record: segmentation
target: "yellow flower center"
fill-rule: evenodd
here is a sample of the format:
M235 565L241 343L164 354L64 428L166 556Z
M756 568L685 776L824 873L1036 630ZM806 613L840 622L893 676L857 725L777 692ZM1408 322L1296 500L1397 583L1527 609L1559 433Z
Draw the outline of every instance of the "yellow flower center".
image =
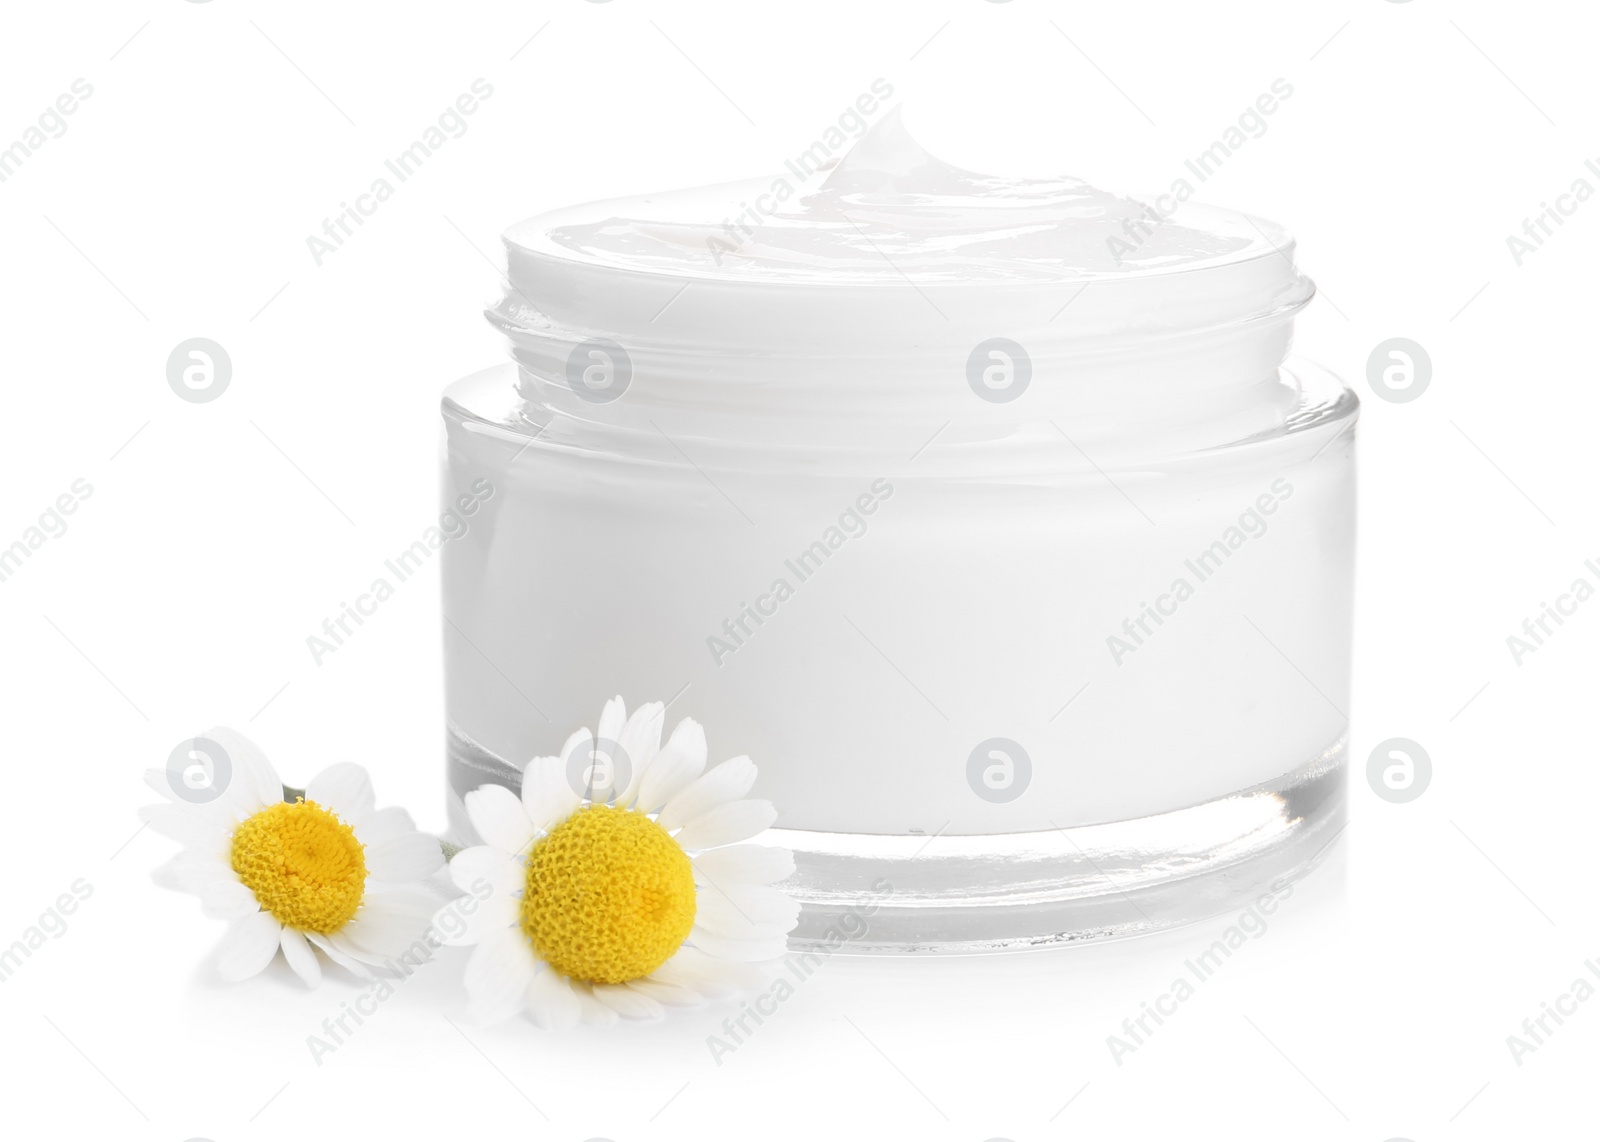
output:
M574 813L533 846L526 866L526 888L520 912L521 928L542 960L564 976L595 983L622 983L646 976L670 958L688 937L696 915L695 885L689 857L664 829L642 813L606 805L591 805Z
M325 935L341 928L355 915L362 901L366 872L363 847L352 827L315 802L276 803L246 819L233 834L230 863L244 885L250 889L263 908L286 927Z

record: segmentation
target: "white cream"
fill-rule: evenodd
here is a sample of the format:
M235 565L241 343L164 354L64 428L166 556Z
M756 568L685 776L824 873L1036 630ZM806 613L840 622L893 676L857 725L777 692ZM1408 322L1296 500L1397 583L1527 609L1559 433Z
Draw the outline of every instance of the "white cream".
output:
M1152 229L1144 204L1067 180L1004 181L956 169L923 153L891 114L815 186L787 177L569 208L516 225L507 234L510 290L489 316L510 338L516 363L465 379L447 395L447 497L486 477L497 490L469 535L445 551L446 643L456 791L556 748L614 692L636 701L682 693L670 713L704 721L717 753L753 755L782 828L885 836L1013 834L1151 817L1276 782L1287 787L1338 764L1346 722L1353 513L1353 396L1315 366L1284 366L1294 316L1313 296L1283 230L1245 215L1185 203ZM969 357L995 337L1023 346L1032 378L1016 400L993 401L969 380ZM622 346L632 369L617 400L589 400L569 383L568 358L594 339ZM974 748L997 737L1022 745L1032 772L1013 800L983 796L968 778ZM742 212L762 222L749 236L722 224Z
M1072 178L1007 180L958 169L928 154L905 132L897 109L865 136L809 194L794 170L769 178L573 208L529 220L508 232L507 243L529 253L627 271L754 281L903 285L907 276L921 283L1061 283L1214 266L1271 252L1270 235L1285 236L1235 213L1187 204L1143 238L1150 205L1109 193Z

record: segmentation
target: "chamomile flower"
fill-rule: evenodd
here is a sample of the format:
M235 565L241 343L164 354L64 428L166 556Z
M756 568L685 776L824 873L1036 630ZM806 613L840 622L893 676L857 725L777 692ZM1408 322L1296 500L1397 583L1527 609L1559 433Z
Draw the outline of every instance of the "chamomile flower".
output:
M707 742L700 724L684 718L661 746L664 707L652 702L627 717L621 697L606 703L595 734L584 728L570 738L559 757L536 758L525 767L520 797L503 786L486 785L465 796L465 811L484 844L457 852L448 866L456 887L473 894L446 907L434 924L450 944L475 946L464 973L470 1016L480 1022L495 1022L525 1010L540 1025L559 1030L581 1021L596 1024L661 1017L665 1005L691 1005L760 985L755 964L782 956L800 906L774 885L794 871L792 854L783 849L745 843L776 820L770 802L745 799L756 778L756 766L745 756L706 769ZM623 757L612 776L619 789L592 790L593 771L573 760Z
M366 965L384 964L423 937L437 901L421 885L444 861L438 839L418 831L403 808L378 809L367 770L350 762L332 765L310 781L303 796L289 800L276 772L258 748L234 731L219 727L193 741L195 766L148 771L146 781L169 802L144 808L140 815L152 828L180 842L185 848L157 872L158 883L199 896L205 915L229 922L218 959L218 972L226 980L242 980L260 973L280 951L295 974L312 987L321 981L321 966L315 951L359 975L371 974Z

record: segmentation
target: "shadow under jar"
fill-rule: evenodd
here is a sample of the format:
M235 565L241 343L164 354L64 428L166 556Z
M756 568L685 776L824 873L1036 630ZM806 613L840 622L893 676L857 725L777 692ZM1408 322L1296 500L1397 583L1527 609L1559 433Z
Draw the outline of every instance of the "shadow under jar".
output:
M779 818L766 840L793 848L798 869L785 887L805 903L795 945L837 944L859 951L980 950L1133 934L1221 913L1305 868L1343 824L1354 525L1354 394L1321 368L1287 359L1294 317L1314 294L1279 227L1235 213L1184 204L1157 224L1143 205L1069 180L1002 181L956 170L921 152L889 122L814 186L797 186L746 235L721 223L773 180L571 208L522 223L507 233L510 290L489 316L511 339L513 362L462 379L446 392L445 505L473 499L471 527L442 550L452 829L470 840L461 797L486 780L517 787L528 758L552 754L611 697L674 699L667 714L705 723L715 759L748 753Z

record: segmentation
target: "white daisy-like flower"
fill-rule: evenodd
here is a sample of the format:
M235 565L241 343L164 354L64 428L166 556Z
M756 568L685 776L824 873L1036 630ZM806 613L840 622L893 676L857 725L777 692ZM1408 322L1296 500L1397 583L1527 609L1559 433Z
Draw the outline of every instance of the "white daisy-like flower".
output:
M170 803L145 807L139 814L152 828L184 844L184 850L156 872L158 883L199 896L205 915L229 922L217 961L220 975L231 982L258 975L280 951L293 971L310 987L320 982L321 966L314 949L360 976L394 958L424 936L437 901L420 884L444 864L439 839L418 831L404 808L375 809L374 789L364 767L339 762L311 780L303 797L290 802L274 768L258 748L233 730L216 727L195 741L207 751L221 750L221 756L208 758L216 768L199 786L185 784L173 770L148 770L145 781Z
M554 1029L662 1016L666 1005L692 1005L759 986L763 974L754 965L783 955L800 906L775 885L795 868L789 850L744 843L772 825L776 815L770 802L746 799L758 772L748 757L735 757L707 770L706 733L686 717L661 746L664 706L657 701L627 717L622 697L606 703L595 735L586 728L569 737L560 757L536 758L525 767L521 796L500 785L486 785L465 796L467 815L484 844L457 852L448 865L457 888L476 893L442 909L434 925L450 944L475 946L464 973L471 1019L493 1023L525 1010L540 1025ZM612 795L574 788L572 758L626 757L632 775L615 774L626 785Z

